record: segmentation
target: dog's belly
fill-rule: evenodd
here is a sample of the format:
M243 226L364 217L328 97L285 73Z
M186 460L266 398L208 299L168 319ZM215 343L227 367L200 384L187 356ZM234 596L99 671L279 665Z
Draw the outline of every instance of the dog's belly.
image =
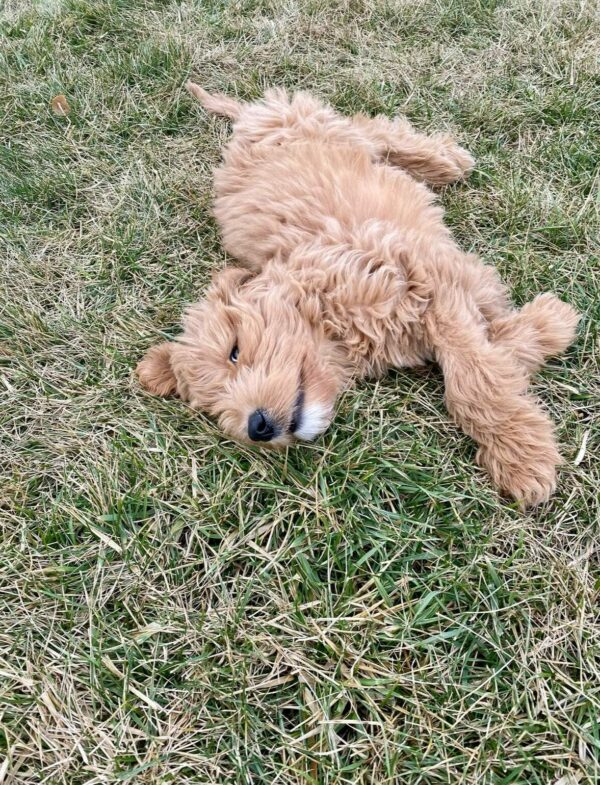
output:
M256 158L232 177L226 160L215 179L216 192L215 215L221 227L225 246L228 252L250 266L259 268L268 260L275 257L285 260L296 246L318 236L353 232L365 222L379 220L433 236L447 236L448 232L442 224L442 210L433 204L434 194L402 171L372 162L365 151L317 143L296 143L285 147L253 148Z

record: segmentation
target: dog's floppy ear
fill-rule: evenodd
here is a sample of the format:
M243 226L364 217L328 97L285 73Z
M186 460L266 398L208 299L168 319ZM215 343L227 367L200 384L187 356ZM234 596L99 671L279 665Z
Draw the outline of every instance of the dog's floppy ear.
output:
M176 389L176 378L171 363L171 353L174 343L165 342L151 348L137 365L136 372L142 386L154 395L166 397L175 393Z
M213 301L217 300L222 302L227 305L230 304L231 299L235 292L247 281L254 277L255 273L249 269L230 266L221 271L214 276L207 294L207 299Z

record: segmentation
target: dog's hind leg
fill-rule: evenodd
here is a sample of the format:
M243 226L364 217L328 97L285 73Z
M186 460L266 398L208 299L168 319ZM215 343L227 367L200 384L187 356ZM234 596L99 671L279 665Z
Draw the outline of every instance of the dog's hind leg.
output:
M554 439L552 423L533 398L525 394L529 374L514 359L506 348L487 340L485 327L473 317L471 304L464 292L450 292L427 313L427 328L436 358L444 373L446 406L457 424L480 445L476 459L487 470L498 487L525 505L533 505L546 501L554 490L556 482L556 467L561 461Z
M474 160L470 154L456 143L449 135L441 134L427 135L416 131L407 120L400 118L390 120L382 115L372 118L361 115L352 117L353 128L360 131L370 145L375 147L377 156L388 163L403 169L416 178L432 185L442 185L464 178L474 166Z

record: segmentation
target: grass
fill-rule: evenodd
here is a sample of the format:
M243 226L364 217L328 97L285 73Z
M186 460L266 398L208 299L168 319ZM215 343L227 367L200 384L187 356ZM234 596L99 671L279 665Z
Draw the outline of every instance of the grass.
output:
M6 0L0 16L0 228L2 268L0 310L0 527L0 782L13 785L131 783L495 785L593 785L600 777L599 363L600 269L598 264L600 113L598 5L584 0L369 0L179 0ZM585 314L578 341L564 358L552 361L534 384L555 419L565 459L557 495L544 508L523 515L497 495L473 462L474 445L447 421L438 371L399 372L344 395L334 427L317 444L276 455L251 451L223 439L211 422L175 401L153 400L137 387L131 368L160 335L174 335L183 306L198 297L212 272L226 262L210 212L211 173L228 132L225 121L206 118L181 87L191 75L207 86L252 99L268 84L310 89L344 111L404 112L420 129L452 130L478 158L471 180L440 194L460 243L497 265L521 304L540 291L553 289ZM67 117L52 113L49 101L64 93L71 109Z

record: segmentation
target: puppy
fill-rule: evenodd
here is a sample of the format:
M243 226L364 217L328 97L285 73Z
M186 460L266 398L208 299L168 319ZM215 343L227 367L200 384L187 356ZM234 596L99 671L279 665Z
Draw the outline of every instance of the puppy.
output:
M574 339L578 314L552 294L542 294L518 311L511 307L506 290L494 269L459 248L443 222L443 213L428 185L442 185L463 178L474 165L471 156L446 135L421 135L403 118L344 117L305 92L290 97L282 90L269 90L261 101L246 104L189 83L187 88L209 112L225 115L233 121L233 133L215 177L215 212L226 250L243 265L219 272L202 301L187 310L178 340L152 347L136 368L141 384L156 395L175 395L217 418L223 430L239 441L281 446L318 437L331 423L336 398L353 380L380 375L388 370L438 362L444 374L446 407L458 425L478 443L477 462L487 470L498 488L527 506L546 501L554 490L560 459L549 418L527 392L529 378L549 356L563 352Z

